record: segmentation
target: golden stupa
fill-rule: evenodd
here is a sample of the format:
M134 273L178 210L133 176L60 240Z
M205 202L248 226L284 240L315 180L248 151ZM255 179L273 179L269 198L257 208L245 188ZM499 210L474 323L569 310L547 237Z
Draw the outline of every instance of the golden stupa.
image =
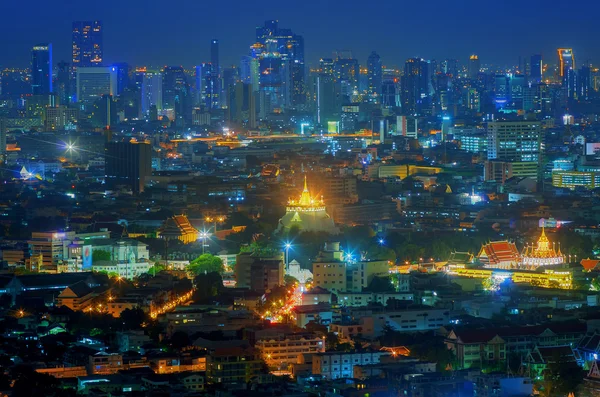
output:
M295 226L301 231L305 231L326 232L332 234L339 234L339 230L335 225L332 218L327 214L325 204L322 197L318 198L311 196L307 184L307 180L305 175L304 180L304 187L299 199L294 199L290 198L286 207L286 213L279 221L278 231L288 231Z
M540 266L556 265L565 263L565 256L561 253L560 246L557 251L552 243L552 247L545 233L545 229L543 226L541 235L536 245L528 245L524 248L522 256L522 266L528 268L536 268Z

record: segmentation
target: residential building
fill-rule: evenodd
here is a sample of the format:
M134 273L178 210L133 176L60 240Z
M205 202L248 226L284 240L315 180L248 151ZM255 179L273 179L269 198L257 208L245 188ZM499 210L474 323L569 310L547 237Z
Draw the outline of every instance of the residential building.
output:
M382 357L390 356L390 352L378 351L371 351L367 352L332 352L318 353L313 355L312 368L312 372L313 376L321 376L326 379L351 378L354 376L354 367L362 365L378 364Z
M324 338L313 333L290 333L274 337L269 337L257 340L255 346L260 352L267 365L271 367L283 368L287 368L288 364L296 362L299 354L309 354L323 352L325 351L325 343Z

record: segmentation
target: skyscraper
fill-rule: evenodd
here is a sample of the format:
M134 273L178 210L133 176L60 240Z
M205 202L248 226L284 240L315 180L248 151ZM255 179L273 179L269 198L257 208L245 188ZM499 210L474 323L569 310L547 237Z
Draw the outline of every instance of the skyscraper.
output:
M407 60L405 64L404 75L402 79L402 100L403 114L408 115L421 115L428 112L430 103L428 72L428 63L424 59L412 58Z
M104 95L116 95L117 85L117 75L116 68L110 67L88 67L86 68L78 68L76 72L77 101L87 106L92 104L98 99Z
M57 64L56 90L59 100L59 104L66 105L72 102L73 90L73 82L71 77L72 71L69 63L62 61Z
M111 188L118 185L125 185L131 188L132 192L136 194L143 192L146 178L152 174L152 149L149 142L127 141L129 142L109 142L106 144L105 157L105 176L106 184Z
M568 48L560 48L556 51L558 52L558 58L559 74L563 79L563 83L568 74L568 69L575 70L575 59L574 54L572 49Z
M380 57L374 50L368 57L367 63L368 75L368 91L370 99L375 102L380 102L381 91L382 87L382 65Z
M480 61L478 57L479 56L474 54L470 56L468 66L468 78L472 80L476 80L478 77L480 70Z
M72 52L73 68L82 67L101 66L103 59L102 25L100 21L74 21L72 27Z
M485 167L486 179L502 182L513 176L529 177L536 180L539 173L543 149L541 125L538 121L511 121L509 122L491 122L487 124L488 144L487 152L488 158Z
M158 71L146 71L143 78L142 87L142 114L149 117L151 108L154 107L159 114L162 110L163 102L162 96L163 90L162 74Z
M531 69L530 74L531 80L536 81L534 82L539 82L542 80L543 70L543 64L542 55L540 54L536 54L531 56L530 67Z
M32 80L31 86L33 95L45 95L53 92L52 70L53 66L52 57L52 44L38 44L32 48L31 66Z
M214 88L214 94L212 98L212 102L210 108L217 109L221 107L222 91L221 77L221 72L219 60L219 43L217 39L212 39L210 47L211 58L212 72L212 76Z
M129 64L123 62L119 63L116 63L111 66L116 69L117 77L117 90L116 94L119 95L129 86Z

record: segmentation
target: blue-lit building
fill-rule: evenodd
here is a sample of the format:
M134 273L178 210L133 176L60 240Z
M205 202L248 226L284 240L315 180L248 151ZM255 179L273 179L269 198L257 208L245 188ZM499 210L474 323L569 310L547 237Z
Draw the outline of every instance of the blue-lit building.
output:
M52 56L52 44L47 43L45 44L38 44L32 48L31 67L32 81L31 79L32 93L35 95L46 95L53 92L52 67L53 67Z
M99 21L74 21L72 27L72 54L73 68L82 67L101 66L103 59L103 46L102 23Z

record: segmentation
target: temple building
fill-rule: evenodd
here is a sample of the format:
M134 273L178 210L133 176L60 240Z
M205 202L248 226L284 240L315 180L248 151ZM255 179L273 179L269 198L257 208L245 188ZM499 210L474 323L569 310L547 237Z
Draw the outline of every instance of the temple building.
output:
M505 241L498 241L494 242L489 242L483 245L477 257L479 261L483 266L488 268L505 269L517 268L521 261L521 256L516 246L513 242Z
M526 245L522 254L522 268L534 269L540 266L558 265L566 262L565 257L566 256L561 253L560 246L557 251L553 243L552 247L545 233L545 229L542 227L542 233L536 245Z
M331 234L340 234L339 230L335 225L333 219L327 214L325 205L322 198L318 199L311 196L307 187L306 176L304 182L304 188L301 196L297 199L289 199L286 209L286 214L280 219L277 232L288 232L291 228L296 227L302 232L310 231L317 232L325 232Z
M160 233L161 238L168 239L177 239L186 244L195 243L198 239L199 235L199 231L193 227L185 215L176 215L166 221L161 228Z

